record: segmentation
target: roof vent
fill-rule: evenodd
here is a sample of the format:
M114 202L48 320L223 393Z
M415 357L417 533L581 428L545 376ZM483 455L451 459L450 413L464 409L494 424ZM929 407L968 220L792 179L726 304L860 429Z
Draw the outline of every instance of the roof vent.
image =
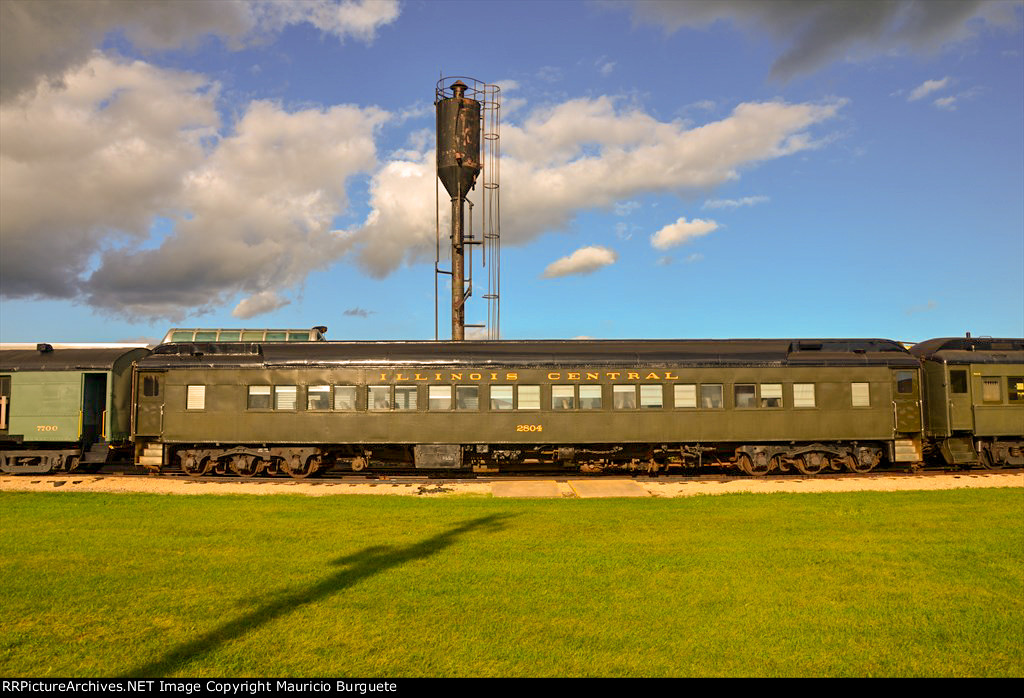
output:
M47 343L38 343L35 349L41 353L48 353L53 351L52 345Z

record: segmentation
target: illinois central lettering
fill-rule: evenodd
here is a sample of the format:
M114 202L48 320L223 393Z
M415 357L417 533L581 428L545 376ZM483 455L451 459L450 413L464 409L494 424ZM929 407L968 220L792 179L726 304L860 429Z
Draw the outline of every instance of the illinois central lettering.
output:
M385 382L480 382L486 380L493 382L518 382L520 377L518 372L486 371L424 371L394 372L380 371L378 380ZM635 382L678 380L678 376L673 371L641 371L551 371L546 374L547 381L595 382L603 380Z

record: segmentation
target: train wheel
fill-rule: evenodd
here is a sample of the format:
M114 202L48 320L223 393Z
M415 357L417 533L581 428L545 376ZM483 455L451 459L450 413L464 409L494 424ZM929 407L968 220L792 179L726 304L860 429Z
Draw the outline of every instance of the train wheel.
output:
M744 453L739 455L738 464L741 470L751 476L763 476L770 472L772 465L770 460L766 458L759 458L755 460L751 458L748 454Z
M180 457L181 468L186 475L193 477L200 477L204 475L206 471L204 464L199 462L195 456L190 454L185 454Z
M878 461L873 458L861 459L854 455L849 455L844 458L844 464L849 471L861 474L868 473L874 468Z
M795 465L798 471L805 475L815 475L822 471L828 463L828 459L824 454L817 452L810 452L798 456L795 461Z
M355 472L360 472L364 470L367 466L367 460L362 457L357 457L352 460L350 465L351 469Z
M257 458L253 456L243 455L236 455L231 458L229 465L230 469L239 476L246 479L251 478L258 474L260 470L261 461Z

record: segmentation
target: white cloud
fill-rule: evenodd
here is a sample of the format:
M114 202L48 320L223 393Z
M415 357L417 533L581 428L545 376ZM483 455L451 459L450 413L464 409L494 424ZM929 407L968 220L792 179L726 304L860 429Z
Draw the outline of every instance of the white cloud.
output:
M953 96L948 96L934 100L933 104L938 108L951 111L956 109L956 105L957 97Z
M0 292L9 297L84 298L94 306L128 315L178 317L188 311L219 305L240 292L253 296L237 313L267 304L268 295L300 283L311 270L322 268L349 250L349 235L331 230L331 220L346 208L345 182L350 176L376 167L374 129L388 117L384 111L346 106L288 112L273 102L254 102L234 126L233 135L217 139L216 85L197 75L159 69L142 62L118 63L97 54L84 67L66 74L63 88L42 85L35 93L0 105ZM157 215L171 221L171 230L161 239L148 239Z
M653 247L663 250L685 243L694 238L705 235L719 228L718 223L712 220L696 219L688 222L685 217L680 217L676 222L665 226L651 236L651 243Z
M921 99L933 92L945 88L952 79L948 77L935 80L927 80L923 83L911 91L908 97L908 101L916 101Z
M617 254L611 249L601 246L589 246L578 249L568 256L561 258L547 266L541 278L554 278L572 275L585 275L616 262Z
M546 232L566 229L579 210L612 209L621 214L633 209L632 197L648 193L677 193L705 190L739 178L743 168L820 146L807 130L833 117L843 105L842 101L823 104L740 103L728 117L692 128L678 121L660 121L638 109L619 109L611 96L591 99L577 99L530 112L522 122L505 124L502 131L501 198L503 244L523 244ZM352 229L358 260L373 276L385 276L401 265L434 258L434 156L432 148L417 155L405 150L402 158L389 161L374 175L370 186L372 211L363 225ZM441 196L441 230L447 228L447 200Z
M905 2L890 0L835 2L811 2L787 0L686 0L650 0L646 2L619 3L633 13L635 21L657 24L670 33L685 27L701 29L722 21L734 23L748 32L769 32L783 48L771 69L772 76L784 79L814 71L836 60L859 60L906 51L928 52L937 50L946 44L972 38L983 24L1011 25L1016 23L1015 4L969 0Z
M247 319L262 314L276 310L289 304L290 300L286 299L271 291L264 291L244 299L238 303L232 312L232 316L241 319Z
M704 255L700 253L692 253L685 258L685 262L690 263L694 263L700 261L704 259Z
M759 195L755 196L743 197L739 199L718 199L706 200L702 206L702 209L710 208L713 209L734 209L746 206L751 206L762 203L766 203L770 200L768 196Z
M4 245L0 261L0 288L6 296L74 297L78 292L78 277L87 270L92 256L104 246L145 239L154 214L170 214L179 207L185 187L185 174L205 160L203 140L212 137L219 122L215 108L216 86L193 74L159 69L141 62L117 63L96 53L81 69L66 74L61 89L44 83L32 97L0 105L0 236Z
M202 37L212 35L223 37L232 48L239 48L251 40L293 24L308 23L340 40L352 37L365 42L373 41L377 29L395 20L400 10L397 0L346 0L340 3L327 0L307 0L303 2L288 0L191 0L179 2L137 2L102 0L3 0L0 4L0 99L6 100L33 89L41 80L59 84L67 71L88 62L94 48L109 32L120 29L131 43L142 50L165 50L196 43Z

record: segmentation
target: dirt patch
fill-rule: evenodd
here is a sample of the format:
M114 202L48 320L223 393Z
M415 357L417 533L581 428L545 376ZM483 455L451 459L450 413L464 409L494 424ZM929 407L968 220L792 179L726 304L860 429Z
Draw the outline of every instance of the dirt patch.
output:
M211 494L237 495L299 494L309 496L325 496L347 494L363 494L438 497L461 495L489 496L492 492L492 482L447 482L443 484L405 483L383 481L360 483L324 480L297 481L276 479L229 482L207 482L155 476L5 476L0 477L0 491L71 492L118 492L193 495ZM941 475L875 475L837 479L828 478L740 479L721 481L675 481L638 478L628 478L654 496L668 498L739 492L765 493L776 492L808 492L931 490L1003 487L1024 487L1024 472L969 472ZM573 496L566 482L558 484L564 496Z

